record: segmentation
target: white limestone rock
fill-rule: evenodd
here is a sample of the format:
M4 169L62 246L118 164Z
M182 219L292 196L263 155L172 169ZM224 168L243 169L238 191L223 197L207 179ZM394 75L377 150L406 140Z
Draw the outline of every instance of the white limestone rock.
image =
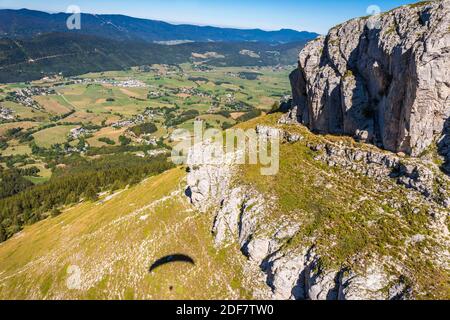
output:
M450 0L426 2L420 5L404 6L371 19L363 18L354 19L332 28L328 34L308 43L299 56L299 69L290 74L293 91L293 104L297 120L316 132L343 134L360 136L363 140L374 142L393 152L402 152L415 156L419 155L430 146L443 131L444 124L449 121L450 113ZM368 23L374 19L378 23Z

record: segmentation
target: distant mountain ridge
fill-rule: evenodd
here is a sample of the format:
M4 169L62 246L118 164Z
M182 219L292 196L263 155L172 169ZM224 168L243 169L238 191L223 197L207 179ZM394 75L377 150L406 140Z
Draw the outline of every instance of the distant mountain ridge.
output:
M301 32L289 29L282 29L278 31L266 31L259 29L237 29L190 25L186 24L176 25L161 21L136 18L123 15L111 15L81 14L81 30L67 30L66 22L70 14L62 13L51 14L44 12L25 9L16 10L4 9L0 11L0 37L19 38L30 38L44 33L65 32L87 34L117 40L125 40L154 42L184 40L199 42L218 41L228 42L233 41L253 41L279 43L306 41L316 38L318 34L305 31Z
M50 33L34 37L30 39L16 39L6 38L0 39L0 83L20 82L39 79L45 76L60 73L66 76L72 76L90 72L97 72L111 70L121 70L134 66L150 64L178 64L188 62L199 62L212 66L264 66L287 65L295 64L298 51L304 46L305 42L293 42L285 44L274 44L263 42L195 42L176 45L165 45L140 41L120 41L89 35L74 33ZM210 52L211 56L203 55Z

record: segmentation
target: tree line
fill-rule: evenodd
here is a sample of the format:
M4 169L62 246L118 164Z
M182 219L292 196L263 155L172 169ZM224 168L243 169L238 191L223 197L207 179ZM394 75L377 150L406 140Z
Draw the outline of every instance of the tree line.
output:
M96 200L99 192L111 190L116 190L139 183L144 178L161 173L173 167L172 163L167 161L167 157L163 156L152 158L140 158L131 154L108 155L100 159L88 160L80 156L69 157L59 166L55 168L51 179L42 185L28 186L18 193L0 200L0 241L4 241L21 230L26 225L30 225L47 217L52 214L58 214L63 206L77 203L81 200Z

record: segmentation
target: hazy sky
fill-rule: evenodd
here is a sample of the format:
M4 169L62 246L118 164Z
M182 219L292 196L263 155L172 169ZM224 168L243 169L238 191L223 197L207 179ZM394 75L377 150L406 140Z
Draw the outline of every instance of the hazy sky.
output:
M48 0L44 1L18 0L0 0L0 8L26 8L52 12L63 12L70 5L78 5L84 13L118 13L137 17L155 19L176 23L189 23L205 25L224 26L247 28L259 28L267 30L276 30L282 28L287 28L325 33L331 27L351 18L367 15L367 8L372 5L377 5L383 12L407 3L418 2L413 0L277 0L125 0Z

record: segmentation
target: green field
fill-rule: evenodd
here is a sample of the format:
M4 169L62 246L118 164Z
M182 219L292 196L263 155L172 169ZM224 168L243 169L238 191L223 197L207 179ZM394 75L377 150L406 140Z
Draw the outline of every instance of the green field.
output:
M71 129L75 128L77 126L58 126L50 128L39 131L33 135L35 141L38 146L45 147L51 147L52 145L59 144L63 143L67 141L67 137Z
M20 144L11 144L9 147L1 152L2 156L6 156L23 155L27 155L31 154L31 149L28 145Z

